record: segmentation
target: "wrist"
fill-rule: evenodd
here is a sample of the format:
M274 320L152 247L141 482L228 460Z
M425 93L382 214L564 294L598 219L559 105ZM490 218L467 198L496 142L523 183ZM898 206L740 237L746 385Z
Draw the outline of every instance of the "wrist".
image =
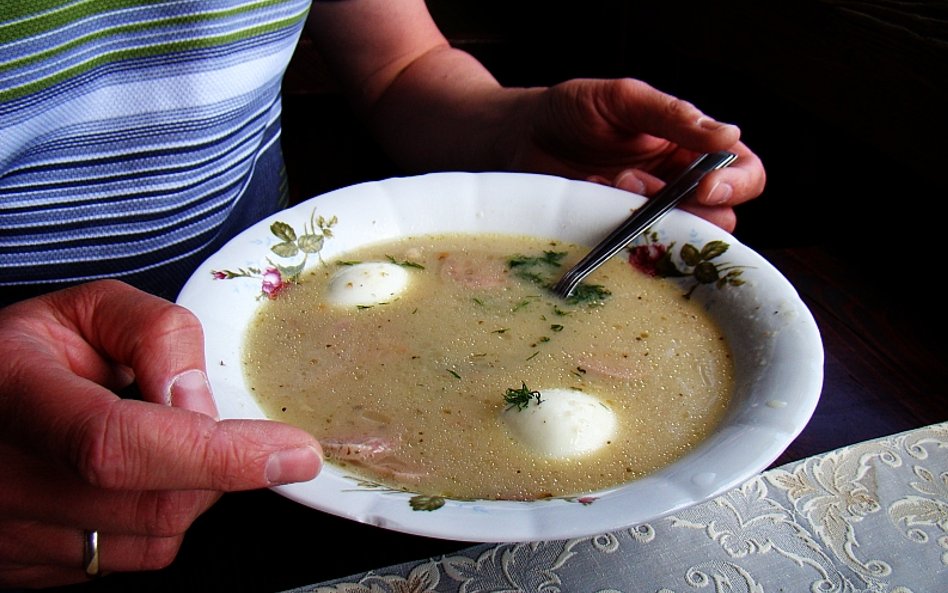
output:
M501 92L502 96L494 109L499 116L496 124L494 137L489 151L493 169L506 171L523 170L524 155L528 148L534 135L535 115L540 112L538 105L547 89L543 87L533 87L529 88L504 88Z

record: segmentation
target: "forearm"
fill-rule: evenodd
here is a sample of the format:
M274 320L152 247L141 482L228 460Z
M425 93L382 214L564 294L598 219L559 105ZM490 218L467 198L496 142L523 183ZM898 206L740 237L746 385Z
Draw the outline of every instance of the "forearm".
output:
M480 63L467 53L450 47L430 18L423 3L415 0L347 0L343 2L315 2L309 24L317 45L357 111L390 155L402 166L411 171L442 169L482 170L504 168L512 161L513 123L520 120L516 115L534 93L523 89L504 89Z
M403 166L411 170L451 169L458 170L502 170L509 167L516 149L515 139L522 136L519 129L529 119L518 115L528 110L536 90L502 88L484 67L468 54L451 48L441 48L425 55L403 70L374 105L367 120L386 150Z

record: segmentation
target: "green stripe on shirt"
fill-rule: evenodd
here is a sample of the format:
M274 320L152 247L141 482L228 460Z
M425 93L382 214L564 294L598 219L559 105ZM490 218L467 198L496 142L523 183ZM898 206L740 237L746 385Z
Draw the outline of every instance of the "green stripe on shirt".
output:
M10 9L0 2L0 41L8 42L41 35L48 32L94 16L125 9L140 8L149 4L167 4L167 0L85 0L80 3L63 7L59 10L37 10L32 4L32 0L15 0L12 14L5 14ZM209 21L246 13L285 3L285 0L260 0L236 7L219 11L200 12L189 15L181 15L156 21L147 21L132 26L139 26L143 29L153 28L159 24ZM64 4L61 1L47 0L47 4L54 6ZM27 17L28 13L34 16Z
M191 38L186 40L124 49L95 56L94 58L58 72L50 76L16 87L0 90L0 102L13 100L37 92L106 64L127 60L163 55L194 49L220 46L294 26L305 18L306 12L294 16L260 25L248 27L236 32L231 32L223 35ZM69 45L70 47L96 39L103 38L123 31L149 28L135 24L99 32L77 40ZM212 20L202 15L172 18L164 22L152 22L151 27L172 24ZM43 59L64 51L69 48L63 47L50 52ZM24 60L36 61L32 56ZM0 65L1 73L7 65ZM272 5L276 0L266 2Z

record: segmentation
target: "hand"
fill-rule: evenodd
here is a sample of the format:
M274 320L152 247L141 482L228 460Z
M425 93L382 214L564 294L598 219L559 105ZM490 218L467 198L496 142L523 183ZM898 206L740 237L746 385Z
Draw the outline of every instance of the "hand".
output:
M218 421L205 374L202 331L197 320L181 307L111 280L69 289L0 309L0 465L5 481L0 491L0 588L60 585L87 579L82 563L85 530L98 530L101 569L108 572L163 568L175 557L187 527L225 491L257 488L313 478L321 467L321 450L310 434L287 425L264 421ZM143 400L121 399L114 393L135 381Z
M647 196L655 193L673 176L703 152L729 150L739 155L735 164L704 177L693 196L681 206L731 232L736 222L733 207L759 195L764 188L765 174L759 158L739 141L740 131L736 126L720 123L705 115L691 104L661 92L643 82L631 79L615 80L573 80L539 91L528 92L516 112L521 124L511 127L515 136L511 168L555 174L607 184Z
M739 141L740 131L736 126L720 124L691 105L633 79L608 80L576 79L546 89L503 88L484 66L467 53L451 48L433 21L423 0L363 0L346 2L315 2L310 13L310 30L323 59L392 158L409 171L452 170L508 170L540 172L605 183L650 196L701 153L726 149L738 153L738 162L703 179L692 199L681 206L731 231L735 225L733 207L762 193L766 175L758 157Z

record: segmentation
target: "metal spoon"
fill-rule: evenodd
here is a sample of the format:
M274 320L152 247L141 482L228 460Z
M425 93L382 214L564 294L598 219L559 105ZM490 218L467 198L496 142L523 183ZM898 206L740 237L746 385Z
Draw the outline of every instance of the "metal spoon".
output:
M656 222L696 188L701 179L710 172L727 166L737 159L737 155L729 152L722 151L701 155L676 178L639 208L572 268L566 272L552 288L553 293L563 298L568 298L574 289L584 278L640 235L643 231Z

